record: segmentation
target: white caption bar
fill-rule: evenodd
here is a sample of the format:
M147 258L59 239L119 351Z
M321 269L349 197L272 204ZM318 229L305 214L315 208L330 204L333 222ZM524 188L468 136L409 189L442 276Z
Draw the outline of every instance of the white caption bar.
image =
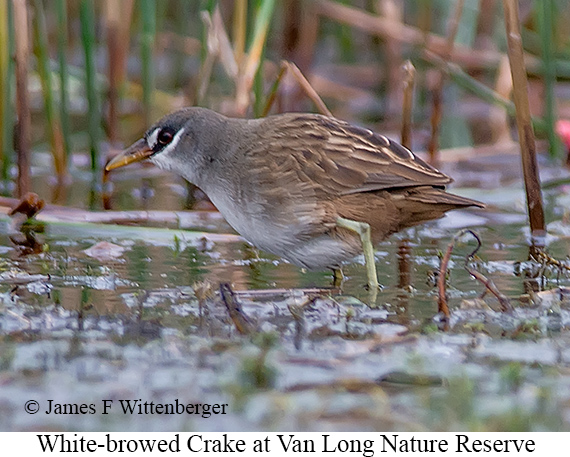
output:
M3 455L24 455L28 456L81 454L108 455L214 455L218 454L233 455L265 455L278 456L301 455L322 456L343 455L347 457L369 457L399 454L493 455L508 454L542 456L558 455L561 449L565 449L570 436L566 433L351 433L267 433L259 432L243 433L239 432L223 433L123 433L119 432L101 433L66 433L28 432L24 433L0 433L0 446Z

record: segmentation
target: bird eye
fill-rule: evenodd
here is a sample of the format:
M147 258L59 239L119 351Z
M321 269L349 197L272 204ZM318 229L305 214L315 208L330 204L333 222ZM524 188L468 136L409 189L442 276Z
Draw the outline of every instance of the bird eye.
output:
M163 146L169 144L173 139L173 135L172 131L166 129L162 129L159 133L157 139L158 143L162 145Z

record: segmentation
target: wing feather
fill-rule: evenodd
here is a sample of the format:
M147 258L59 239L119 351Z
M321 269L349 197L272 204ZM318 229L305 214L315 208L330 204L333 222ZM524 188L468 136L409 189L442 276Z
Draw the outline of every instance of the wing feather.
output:
M251 147L250 152L257 160L274 162L277 166L277 170L292 169L303 180L311 181L320 192L334 196L401 188L424 186L443 187L451 182L451 178L430 166L407 149L384 136L363 128L351 125L343 121L315 114L297 113L290 113L282 115L273 116L257 124L262 141Z

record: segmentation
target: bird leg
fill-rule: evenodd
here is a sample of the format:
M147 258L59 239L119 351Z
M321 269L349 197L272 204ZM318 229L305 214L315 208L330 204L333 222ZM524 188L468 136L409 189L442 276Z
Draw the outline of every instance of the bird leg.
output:
M344 280L344 276L341 268L337 268L333 268L332 270L333 274L333 287L336 288L340 289Z
M360 222L338 217L336 221L337 226L343 228L356 232L360 237L364 254L368 280L368 286L371 291L378 291L379 286L375 264L374 251L372 242L370 225L364 222Z

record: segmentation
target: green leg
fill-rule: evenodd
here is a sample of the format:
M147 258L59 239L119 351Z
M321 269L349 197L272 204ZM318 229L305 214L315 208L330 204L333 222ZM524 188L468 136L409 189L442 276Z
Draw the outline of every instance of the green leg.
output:
M370 225L367 223L355 221L339 217L336 222L339 227L348 229L359 234L361 240L365 261L368 279L368 286L371 291L377 291L379 287L375 264L374 251L371 239L371 234Z
M334 268L332 269L333 273L333 287L336 288L340 289L341 288L344 277L342 270L339 268Z

